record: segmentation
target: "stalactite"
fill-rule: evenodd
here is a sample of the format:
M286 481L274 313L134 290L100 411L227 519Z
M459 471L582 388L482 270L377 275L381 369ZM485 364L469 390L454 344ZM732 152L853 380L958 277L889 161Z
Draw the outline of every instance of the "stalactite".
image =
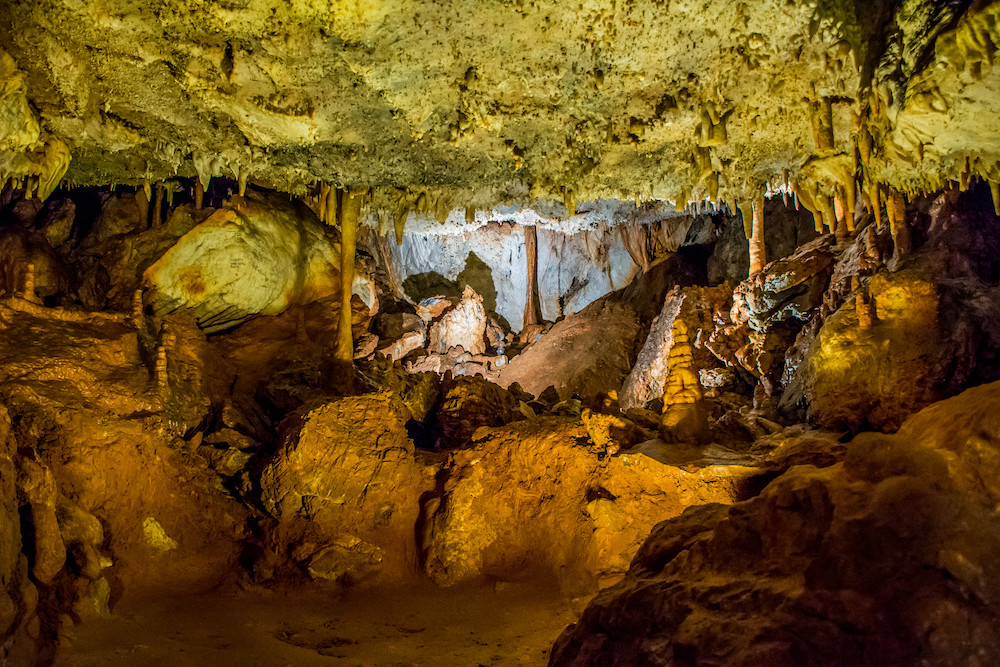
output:
M524 327L538 324L541 318L539 304L537 298L537 231L534 225L523 226L525 242L527 279L526 296L524 314Z
M327 194L327 200L325 208L326 219L325 220L326 224L335 225L341 218L342 212L340 208L344 199L348 195L343 191L329 184Z
M870 186L869 193L871 207L874 215L876 226L880 232L883 228L883 224L881 210L879 187L877 183L872 182Z
M835 146L833 130L832 107L830 100L824 97L813 103L812 110L812 116L814 139L817 151L829 151L833 150Z
M319 196L318 201L318 212L317 216L320 220L320 221L325 223L327 220L326 212L327 204L327 199L330 187L328 183L324 182L320 182Z
M1000 216L1000 182L990 180L989 185L994 207L995 215Z
M761 198L751 204L752 214L752 224L751 237L749 243L749 249L750 265L749 274L752 276L760 272L766 263L766 252L765 247L763 211L764 207L764 199Z
M340 317L337 332L337 342L335 358L346 363L353 363L354 347L352 328L352 315L351 300L353 289L356 243L358 224L363 196L362 191L349 192L344 191L343 208L341 219L341 296Z

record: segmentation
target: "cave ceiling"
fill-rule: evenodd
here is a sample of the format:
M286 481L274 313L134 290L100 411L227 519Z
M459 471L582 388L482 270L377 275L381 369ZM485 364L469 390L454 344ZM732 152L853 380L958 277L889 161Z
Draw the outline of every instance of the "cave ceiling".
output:
M296 194L310 194L319 184L370 189L375 201L390 207L483 207L545 198L571 206L586 199L747 201L788 186L808 208L825 208L836 196L877 195L878 187L909 193L935 190L974 177L1000 181L1000 74L993 70L1000 2L938 2L662 0L556 2L543 0L385 1L266 0L129 2L66 0L8 0L0 40L0 177L21 179L42 196L62 182L74 185L169 184L179 178L226 176Z

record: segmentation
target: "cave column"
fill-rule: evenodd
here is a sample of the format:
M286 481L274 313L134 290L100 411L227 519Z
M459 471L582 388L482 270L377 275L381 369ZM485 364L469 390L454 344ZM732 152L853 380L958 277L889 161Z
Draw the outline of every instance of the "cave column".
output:
M524 232L527 270L527 284L523 326L536 325L541 320L540 307L537 294L537 230L535 225L527 225L523 227Z
M340 317L337 332L336 359L348 363L353 363L354 351L354 344L352 332L352 314L351 301L353 289L356 243L358 224L363 195L362 191L344 192L341 228L341 254L340 258L341 280L341 296Z

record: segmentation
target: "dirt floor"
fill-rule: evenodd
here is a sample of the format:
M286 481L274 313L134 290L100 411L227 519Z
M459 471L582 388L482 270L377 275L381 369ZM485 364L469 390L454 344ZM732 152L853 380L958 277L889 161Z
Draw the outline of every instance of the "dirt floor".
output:
M554 586L536 582L518 582L439 589L430 585L387 592L338 596L325 592L304 590L244 593L234 596L178 597L119 606L110 618L91 620L71 630L54 663L59 667L123 666L252 667L351 665L367 666L432 665L545 665L553 642L565 626L577 619L572 606Z

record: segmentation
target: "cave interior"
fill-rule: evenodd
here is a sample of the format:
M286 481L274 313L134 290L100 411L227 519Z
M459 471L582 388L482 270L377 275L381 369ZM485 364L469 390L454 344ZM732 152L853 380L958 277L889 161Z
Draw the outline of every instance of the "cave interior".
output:
M632 0L628 2L529 0L119 0L4 0L0 33L0 665L775 665L1000 665L1000 69L1000 0Z

